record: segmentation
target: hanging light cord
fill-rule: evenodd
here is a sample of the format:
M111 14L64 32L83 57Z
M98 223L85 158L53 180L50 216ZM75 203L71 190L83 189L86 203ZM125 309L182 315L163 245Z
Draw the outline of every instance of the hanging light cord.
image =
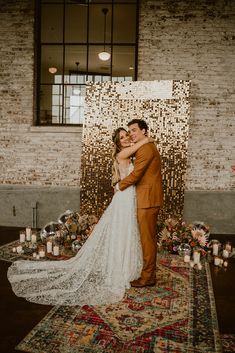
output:
M106 17L108 10L107 8L103 8L102 11L104 15L104 51L105 53L105 49L106 37Z

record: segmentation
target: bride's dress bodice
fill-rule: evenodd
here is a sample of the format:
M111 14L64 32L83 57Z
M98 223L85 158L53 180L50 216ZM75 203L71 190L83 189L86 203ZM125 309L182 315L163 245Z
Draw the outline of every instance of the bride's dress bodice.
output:
M132 163L130 163L130 164L126 166L122 164L119 163L118 166L121 180L122 179L123 179L130 174L130 173L134 168Z
M128 187L126 190L115 193L113 199L82 248L78 251L77 255L70 259L65 261L17 261L12 264L8 270L8 278L16 295L23 297L30 301L43 304L60 305L108 304L121 300L125 293L126 288L130 288L130 281L139 277L142 266L142 254L137 223L136 212L135 187ZM120 168L120 173L122 179L129 174L133 168L132 163L129 166Z

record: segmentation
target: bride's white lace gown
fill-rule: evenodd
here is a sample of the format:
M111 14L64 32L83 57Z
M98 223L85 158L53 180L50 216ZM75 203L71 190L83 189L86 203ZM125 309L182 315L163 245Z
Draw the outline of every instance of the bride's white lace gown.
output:
M117 192L90 236L74 258L64 261L17 261L12 264L8 270L8 278L16 295L24 298L35 303L57 305L82 305L87 304L94 305L114 303L122 299L126 291L130 286L130 281L136 279L140 276L142 265L142 254L137 223L136 209L135 188L132 186L125 190ZM133 169L132 164L128 169L120 170L122 179Z

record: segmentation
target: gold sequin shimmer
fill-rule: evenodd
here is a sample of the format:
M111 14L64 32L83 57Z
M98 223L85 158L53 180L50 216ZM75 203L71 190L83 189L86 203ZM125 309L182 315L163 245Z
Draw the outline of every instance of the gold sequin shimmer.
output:
M150 134L156 141L162 160L162 168L164 195L164 205L160 217L165 218L169 215L181 216L183 211L185 180L187 152L189 108L189 97L190 81L175 80L173 81L142 81L115 83L116 82L93 83L87 84L86 95L85 120L83 131L83 137L81 167L81 212L94 213L99 216L103 213L110 201L113 194L111 186L111 175L112 133L118 126L126 127L128 122L134 118L142 118L149 124Z

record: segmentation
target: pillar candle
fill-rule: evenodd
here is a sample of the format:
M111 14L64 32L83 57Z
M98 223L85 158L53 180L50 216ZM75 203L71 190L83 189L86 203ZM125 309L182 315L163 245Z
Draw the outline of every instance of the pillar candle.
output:
M213 253L214 256L217 256L218 255L219 245L216 243L212 245Z
M42 258L45 257L45 251L44 250L40 250L39 252L39 256Z
M200 261L200 252L195 250L194 249L193 255L193 259L195 264L198 264Z
M31 241L31 227L26 227L26 239L27 241Z
M230 242L228 242L225 244L225 248L229 253L232 249L232 247Z
M37 242L37 236L34 232L31 237L31 241L33 245L34 244Z
M52 242L51 241L47 241L46 247L47 249L47 253L52 253Z
M59 246L57 245L55 245L53 249L53 254L54 256L58 256L59 254Z
M190 260L190 255L185 255L184 258L184 262L188 263Z
M21 243L25 242L25 232L23 231L21 232L20 233L20 241Z
M222 254L224 258L228 258L229 257L229 253L228 250L224 249Z
M220 258L219 257L215 257L214 260L214 264L215 266L219 266L220 264Z
M225 268L226 267L228 266L228 261L225 260L223 264Z

